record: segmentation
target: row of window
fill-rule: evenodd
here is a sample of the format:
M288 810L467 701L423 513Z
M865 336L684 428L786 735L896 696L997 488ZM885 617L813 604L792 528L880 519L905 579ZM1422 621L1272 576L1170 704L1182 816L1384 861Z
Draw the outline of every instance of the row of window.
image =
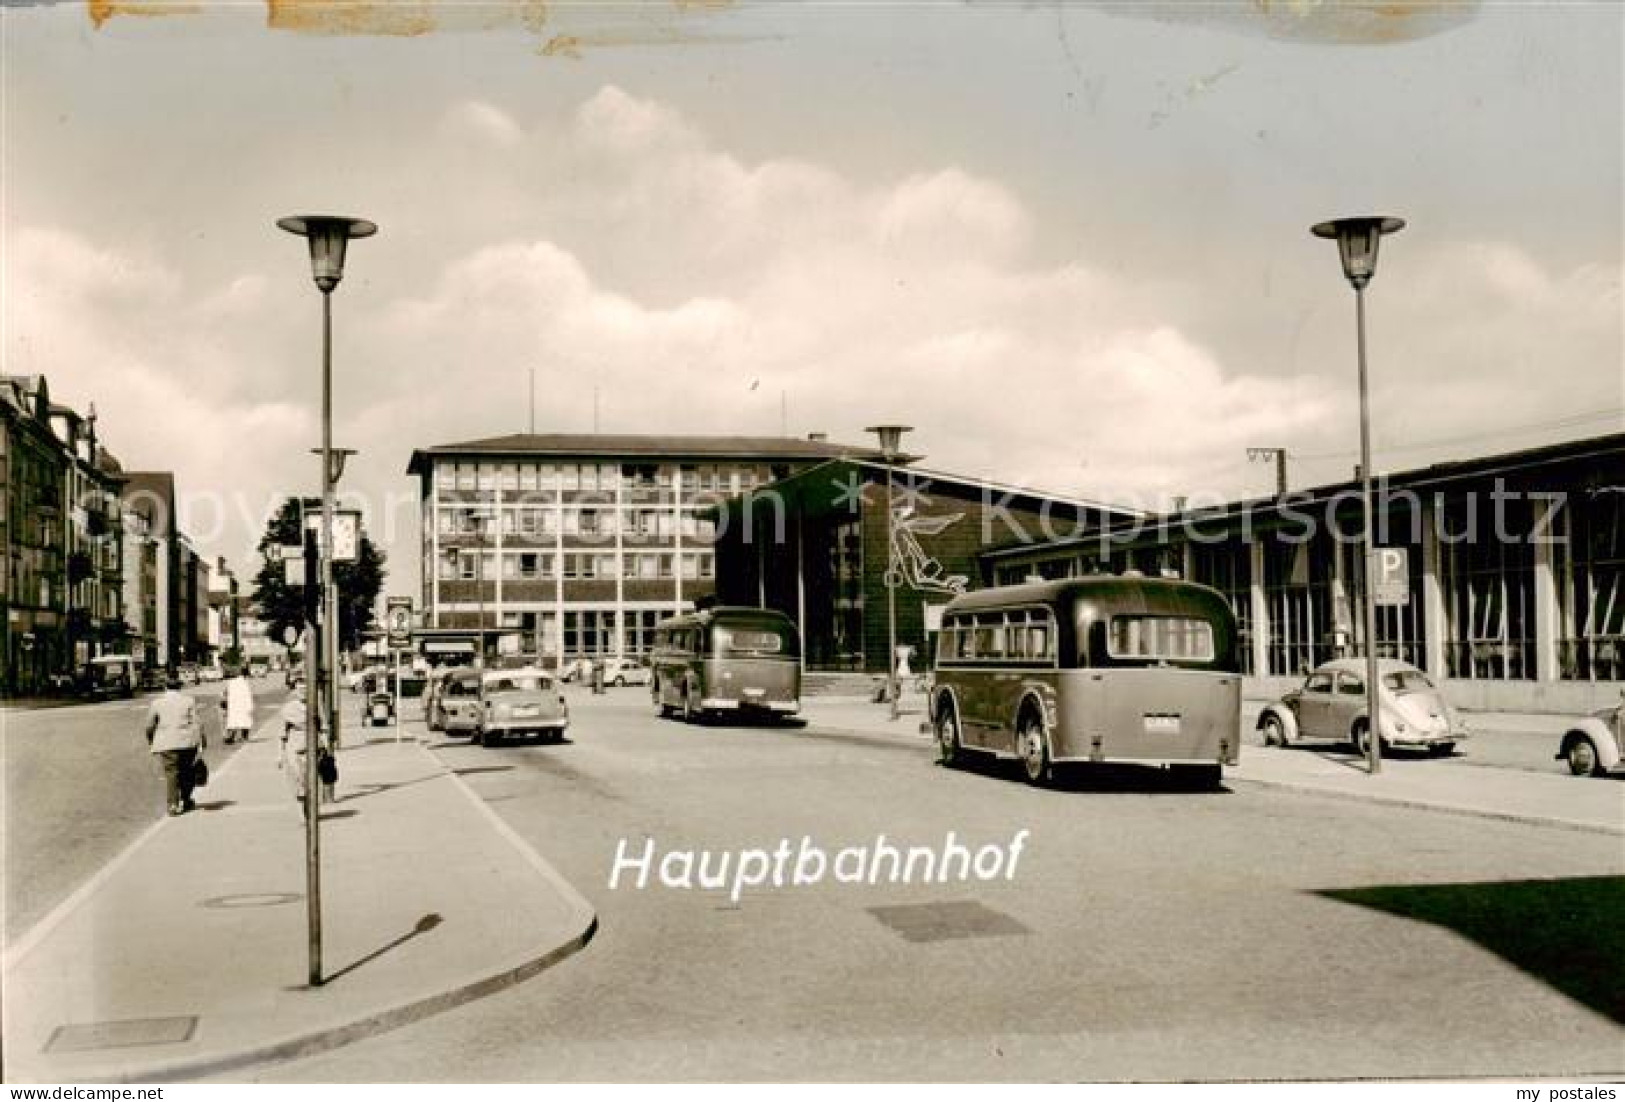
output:
M488 462L442 460L434 466L435 488L462 491L557 491L564 492L671 489L674 485L686 491L740 492L768 482L787 473L772 466L752 464L680 464Z
M1056 631L1053 617L1049 609L1032 609L963 614L950 617L944 623L939 644L939 657L946 661L1004 662L1032 665L1053 665L1056 658Z
M671 580L680 577L685 580L712 579L715 575L715 556L708 552L659 553L628 553L620 555L602 552L503 552L499 565L497 553L485 551L482 562L478 552L467 551L441 558L438 574L442 581L492 581L499 577L506 581L577 579Z
M629 538L645 537L670 538L679 533L685 538L715 540L716 521L689 511L676 513L668 509L604 509L571 507L560 509L538 508L500 509L498 526L504 535L550 538L559 535L593 537L614 536L617 532ZM477 513L461 507L443 507L438 510L437 528L442 535L476 535L492 526Z

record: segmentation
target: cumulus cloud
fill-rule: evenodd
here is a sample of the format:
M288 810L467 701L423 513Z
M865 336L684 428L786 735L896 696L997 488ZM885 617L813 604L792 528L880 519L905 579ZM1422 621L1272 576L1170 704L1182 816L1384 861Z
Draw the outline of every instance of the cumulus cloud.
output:
M457 136L458 158L431 144L390 166L396 207L421 211L460 197L439 235L408 229L352 261L378 274L342 295L338 443L361 449L345 488L379 499L401 490L411 448L525 430L529 376L535 372L537 430L623 432L826 433L862 443L862 426L895 418L918 427L908 444L938 469L1107 499L1150 503L1174 493L1246 491L1245 448L1262 444L1312 447L1353 437L1352 340L1344 295L1323 294L1305 322L1274 302L1187 282L1178 271L1151 282L1085 260L1041 261L1033 245L1044 231L1018 193L959 164L924 165L896 179L865 178L800 155L748 160L715 144L677 109L609 86L588 97L559 128L471 101L447 109L440 133ZM10 285L7 370L42 370L74 394L98 400L115 447L142 466L173 466L184 485L269 494L315 483L306 448L316 442L312 292L285 272L243 271L211 288L139 250L91 244L61 230L34 229L15 239L5 261ZM1618 274L1593 268L1557 273L1511 243L1460 243L1411 260L1408 286L1386 279L1373 306L1376 398L1389 439L1436 437L1584 399L1600 401L1619 365ZM1266 346L1224 339L1224 313L1248 315L1238 332L1301 329L1302 360L1285 372ZM387 549L405 572L390 588L408 590L418 551L403 529ZM1574 383L1566 396L1532 394L1543 365L1561 363ZM217 545L236 555L260 534L244 525Z

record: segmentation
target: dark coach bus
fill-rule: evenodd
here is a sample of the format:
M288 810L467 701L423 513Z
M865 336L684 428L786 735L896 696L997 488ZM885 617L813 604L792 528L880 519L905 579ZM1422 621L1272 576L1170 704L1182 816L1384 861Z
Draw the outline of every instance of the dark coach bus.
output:
M719 607L667 620L657 626L651 660L651 694L655 708L662 716L678 711L691 723L710 714L751 712L771 716L792 715L800 711L800 639L795 623L778 612L756 608Z
M1018 758L1030 782L1044 784L1056 763L1104 762L1170 765L1200 785L1217 786L1223 765L1239 762L1241 679L1235 618L1222 594L1190 582L1128 575L1088 577L979 590L954 599L944 609L930 713L941 761L951 766L968 750Z

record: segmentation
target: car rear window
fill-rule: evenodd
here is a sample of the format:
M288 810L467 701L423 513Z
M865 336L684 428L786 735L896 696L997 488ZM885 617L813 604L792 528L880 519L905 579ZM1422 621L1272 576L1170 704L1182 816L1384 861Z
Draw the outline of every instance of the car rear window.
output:
M778 654L784 650L784 639L773 631L740 629L719 629L716 634L716 643L719 650L724 653L737 654Z
M524 675L522 676L507 676L486 681L485 686L486 693L495 695L507 693L543 691L549 687L550 679L541 675Z

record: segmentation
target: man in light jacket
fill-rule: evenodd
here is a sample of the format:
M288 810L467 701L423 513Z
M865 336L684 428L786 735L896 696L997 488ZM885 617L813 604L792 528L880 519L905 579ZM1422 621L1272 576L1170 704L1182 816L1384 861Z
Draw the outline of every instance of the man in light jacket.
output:
M194 699L180 693L181 683L179 675L171 671L166 679L166 691L150 705L145 731L151 753L160 756L165 776L169 815L174 816L196 809L192 799L194 766L198 753L206 744Z

